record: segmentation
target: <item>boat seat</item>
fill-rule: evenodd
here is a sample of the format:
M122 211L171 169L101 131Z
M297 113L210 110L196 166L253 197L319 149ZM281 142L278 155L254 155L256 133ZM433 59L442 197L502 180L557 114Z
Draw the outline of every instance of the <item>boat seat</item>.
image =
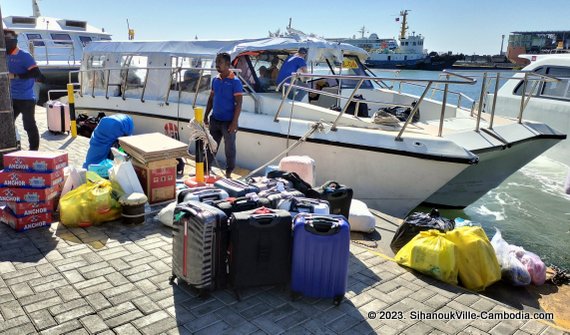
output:
M315 103L314 104L321 107L328 108L329 108L337 104L337 98L325 95L319 95L319 96ZM326 87L322 88L323 91L335 94L337 94L338 87Z

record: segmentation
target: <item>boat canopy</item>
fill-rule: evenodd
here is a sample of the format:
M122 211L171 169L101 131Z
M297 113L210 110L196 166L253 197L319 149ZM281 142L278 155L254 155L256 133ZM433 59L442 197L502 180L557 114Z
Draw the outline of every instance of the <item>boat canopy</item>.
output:
M141 54L164 53L181 56L208 57L214 58L217 53L226 52L234 58L241 54L258 52L262 53L282 51L286 50L292 53L302 46L309 49L307 60L317 62L332 58L341 61L344 53L359 57L363 62L369 55L362 49L352 45L327 41L319 38L293 35L294 36L253 39L231 40L204 40L182 41L116 41L94 42L89 44L83 51L87 54Z

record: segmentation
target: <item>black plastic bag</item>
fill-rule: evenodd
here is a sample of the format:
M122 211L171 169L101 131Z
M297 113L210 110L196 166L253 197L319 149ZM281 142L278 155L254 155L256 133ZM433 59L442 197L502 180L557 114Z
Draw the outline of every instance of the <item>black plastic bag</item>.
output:
M441 216L437 209L432 209L429 213L419 212L415 212L405 218L402 224L398 228L390 244L390 247L394 253L396 253L420 232L432 229L436 229L442 232L446 232L455 228L454 221Z
M416 101L412 102L411 107L405 106L396 106L380 108L379 111L382 111L393 115L401 121L406 121L408 118L413 108L416 104L417 102ZM414 115L412 119L412 123L418 122L420 118L420 113L419 108Z

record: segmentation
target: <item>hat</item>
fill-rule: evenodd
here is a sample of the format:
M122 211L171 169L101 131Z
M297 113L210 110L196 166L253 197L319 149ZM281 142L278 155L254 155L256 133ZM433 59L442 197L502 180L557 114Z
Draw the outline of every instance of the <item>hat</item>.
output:
M304 47L302 47L298 49L298 53L301 54L306 54L308 53L308 49Z

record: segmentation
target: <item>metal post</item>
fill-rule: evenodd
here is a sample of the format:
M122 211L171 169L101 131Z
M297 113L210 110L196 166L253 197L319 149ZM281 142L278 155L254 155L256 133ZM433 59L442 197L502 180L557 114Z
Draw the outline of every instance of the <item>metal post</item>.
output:
M498 71L496 74L496 79L495 84L493 101L492 105L490 121L489 126L488 128L492 130L493 126L495 111L497 97L500 81L500 74Z
M72 82L67 84L68 99L70 116L70 120L71 134L73 138L77 137L76 112L75 114L74 89Z
M287 98L288 97L293 86L296 82L298 77L297 73L295 73L290 80L290 83L287 89L285 96L282 97L282 100L279 106L276 114L274 118L274 122L278 122L278 118L284 103Z
M398 135L396 136L395 141L403 141L402 136L402 135L406 128L413 118L413 117L419 108L420 105L423 100L424 99L432 84L432 81L429 81L421 96L417 103L412 110L405 123L402 127Z
M195 181L199 183L205 183L205 171L204 158L204 154L203 147L204 149L204 144L202 140L197 140L195 150L196 148L195 163ZM194 110L194 116L196 121L201 125L203 125L204 119L204 111L202 107L195 107Z
M485 94L486 88L487 76L487 72L485 72L483 76L482 84L479 102L475 131L479 133L481 116L483 108L483 102Z
M337 124L340 119L346 112L355 95L360 88L364 80L360 79L354 90L352 92L347 102L337 117L334 121L332 126L330 130L335 131L337 130ZM359 106L355 106L355 112L355 116L358 115L358 111L356 108Z
M518 123L521 124L522 124L522 119L525 102L525 100L527 85L528 73L525 73L524 78L523 86L523 90L521 96L520 109L518 119Z
M443 124L444 122L446 105L447 99L448 90L448 86L447 82L444 86L444 90L442 104L440 119L438 134L438 137L442 137ZM446 75L446 80L449 80L449 75Z

